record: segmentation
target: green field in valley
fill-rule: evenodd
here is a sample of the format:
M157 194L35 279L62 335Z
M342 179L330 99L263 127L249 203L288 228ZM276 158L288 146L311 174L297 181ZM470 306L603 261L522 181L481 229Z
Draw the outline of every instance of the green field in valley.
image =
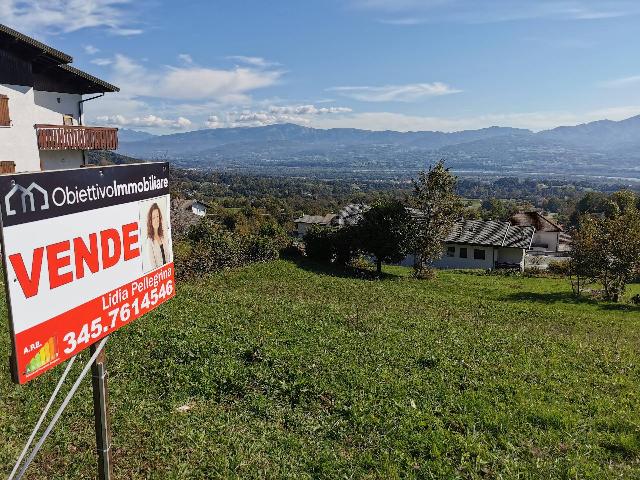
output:
M255 265L178 286L178 296L148 316L114 334L107 344L116 478L506 478L640 478L640 307L573 300L566 280L444 272L432 281L413 280L406 269L391 267L382 281L355 278L309 264L280 261ZM93 478L95 465L91 389L88 378L29 471L28 478ZM12 385L6 366L0 377L0 476L6 476L60 375L60 367L23 387ZM9 357L9 337L5 326L0 337L0 358Z

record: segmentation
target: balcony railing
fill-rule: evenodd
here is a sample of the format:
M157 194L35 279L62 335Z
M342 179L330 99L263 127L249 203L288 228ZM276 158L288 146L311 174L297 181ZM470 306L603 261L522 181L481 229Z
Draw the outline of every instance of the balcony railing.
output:
M34 126L37 134L38 148L42 150L116 150L118 147L118 141L117 128L101 127L72 126L50 125L38 124Z

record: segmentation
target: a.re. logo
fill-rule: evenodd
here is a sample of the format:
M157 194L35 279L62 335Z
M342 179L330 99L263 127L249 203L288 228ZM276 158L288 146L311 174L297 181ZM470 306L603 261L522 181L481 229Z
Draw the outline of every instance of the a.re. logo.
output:
M8 216L16 214L16 210L11 207L11 200L17 192L21 192L21 196L22 212L25 213L28 211L34 212L36 209L36 203L34 195L34 192L40 192L42 199L40 206L40 210L45 210L49 209L49 201L48 192L33 181L26 189L19 184L15 184L5 197L5 204L7 215ZM29 204L27 204L27 199L29 200Z

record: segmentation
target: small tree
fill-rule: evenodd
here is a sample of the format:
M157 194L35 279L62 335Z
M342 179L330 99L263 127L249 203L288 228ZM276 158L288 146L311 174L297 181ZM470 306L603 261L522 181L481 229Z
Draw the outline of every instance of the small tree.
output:
M599 255L605 259L605 264L600 277L604 290L606 299L618 302L626 290L626 285L634 278L636 269L640 267L640 214L634 209L623 215L604 221L603 236L603 247Z
M406 250L410 218L405 206L399 200L387 199L379 202L363 214L362 220L358 223L357 230L358 243L363 251L375 257L377 273L382 273L382 262L400 262L406 254Z
M600 221L589 215L583 215L578 222L579 226L572 232L572 250L570 262L570 277L572 288L574 295L580 295L583 290L590 284L596 282L605 266L604 258L601 254L602 242Z
M578 225L573 234L571 269L572 286L575 294L580 294L583 288L589 283L599 282L603 287L605 299L618 302L626 290L626 285L633 280L640 267L640 213L636 206L637 201L633 192L621 191L611 196L606 202L610 207L605 218L596 218L588 214L579 217Z
M463 210L463 205L461 199L456 193L457 178L444 166L444 162L440 161L426 172L421 172L414 184L414 194L411 202L417 211L412 222L412 249L415 254L414 273L418 276L430 270L432 262L441 257L443 252L443 242L452 229L454 223L460 216Z

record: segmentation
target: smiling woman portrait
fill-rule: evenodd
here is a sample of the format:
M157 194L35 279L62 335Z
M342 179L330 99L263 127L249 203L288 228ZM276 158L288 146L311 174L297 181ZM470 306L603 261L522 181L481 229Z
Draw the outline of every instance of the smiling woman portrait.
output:
M147 266L146 270L158 268L171 261L171 251L169 247L168 236L165 227L164 215L158 203L154 201L151 205L148 211L146 221L146 242Z

